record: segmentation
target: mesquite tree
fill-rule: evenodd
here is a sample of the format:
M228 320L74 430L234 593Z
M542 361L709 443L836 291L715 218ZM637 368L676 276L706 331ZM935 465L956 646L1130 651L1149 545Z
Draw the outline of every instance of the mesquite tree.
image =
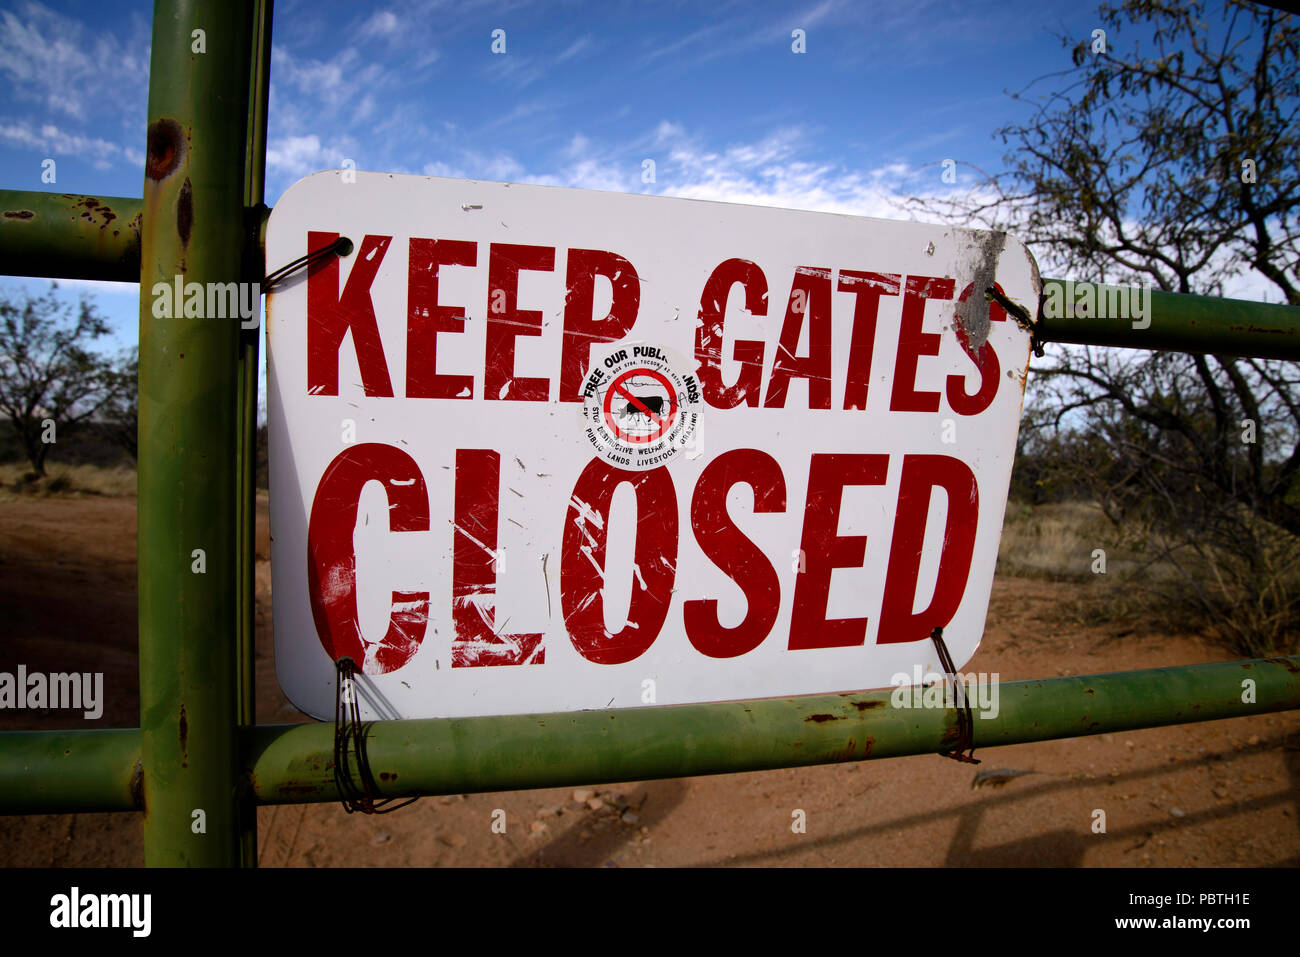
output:
M1060 37L1071 64L1012 96L1029 110L1028 118L996 132L1009 149L1003 170L972 191L912 204L923 214L1011 230L1035 252L1046 273L1084 282L1145 283L1169 292L1222 295L1226 287L1255 289L1262 298L1300 306L1300 178L1300 21L1277 10L1232 0L1210 10L1203 2L1132 0L1099 8L1098 28L1085 36ZM1058 346L1035 368L1023 429L1025 448L1107 447L1111 462L1099 468L1095 454L1079 459L1093 495L1117 521L1142 529L1149 580L1160 578L1165 596L1176 586L1241 653L1263 653L1293 646L1300 628L1300 370L1294 362Z
M106 321L84 297L76 306L61 297L54 282L44 295L12 297L0 294L0 413L7 417L36 475L44 476L46 457L57 442L87 425L113 397L121 386L110 359L88 347L110 331Z

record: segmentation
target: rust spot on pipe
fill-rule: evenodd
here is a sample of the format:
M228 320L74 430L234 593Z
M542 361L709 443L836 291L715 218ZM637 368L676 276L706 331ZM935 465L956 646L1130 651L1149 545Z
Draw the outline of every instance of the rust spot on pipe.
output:
M813 722L820 723L837 720L843 720L842 716L835 716L828 714L813 714L804 719L807 722Z
M97 216L103 221L98 224L101 230L107 228L118 216L111 206L102 202L96 197L81 197L75 206L83 207L85 211L81 214L82 218L87 220L94 224Z
M185 708L183 704L180 709L178 725L178 734L179 742L182 753L182 767L187 767L187 754L188 722Z
M183 246L187 246L192 231L193 219L193 209L192 186L190 180L187 176L181 187L177 201L177 231Z
M35 213L31 210L7 210L3 212L4 218L9 219L26 221L35 218Z
M872 701L855 701L850 703L860 712L872 709L885 707L885 701Z
M180 166L184 151L185 143L179 123L172 118L160 118L149 125L147 133L147 153L145 170L147 178L159 181L172 174Z
M1093 688L1085 689L1085 694L1090 696L1094 696L1095 692Z
M279 793L286 796L308 796L322 793L325 789L321 785L308 783L299 783L290 781L282 784L278 789ZM304 803L302 802L287 802L290 803Z
M867 737L864 741L862 758L869 758L874 748L874 737Z
M1262 660L1272 663L1281 665L1287 668L1288 671L1293 674L1300 673L1300 668L1291 659L1284 657L1269 657Z
M129 784L129 789L135 806L139 809L144 810L145 806L144 785L144 775L142 762L138 760L136 761Z

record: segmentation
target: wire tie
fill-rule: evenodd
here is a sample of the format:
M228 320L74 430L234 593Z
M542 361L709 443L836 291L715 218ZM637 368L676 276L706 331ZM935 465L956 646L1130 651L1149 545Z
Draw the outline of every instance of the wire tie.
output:
M339 237L328 245L296 259L266 276L261 283L261 290L263 294L268 292L291 274L334 255L341 257L351 254L354 248L352 241L346 237Z
M418 799L418 795L407 798L384 798L374 779L366 749L366 726L361 722L355 676L356 666L352 658L346 656L336 660L336 705L333 750L333 776L344 809L350 814L356 812L368 814L388 813L410 804ZM350 755L355 757L356 775L354 780Z
M930 636L936 647L941 665L949 679L953 682L957 708L957 742L952 750L940 752L941 755L965 763L977 764L982 762L973 757L973 719L969 702L949 652L943 639L943 627L935 627Z

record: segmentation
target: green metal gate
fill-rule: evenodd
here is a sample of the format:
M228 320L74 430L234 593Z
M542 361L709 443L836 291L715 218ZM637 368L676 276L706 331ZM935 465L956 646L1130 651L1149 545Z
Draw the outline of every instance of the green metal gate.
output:
M140 724L139 729L0 733L0 814L141 811L147 865L231 866L256 864L256 805L336 801L332 725L254 726L254 457L258 372L257 329L154 317L147 294L155 281L258 282L265 273L263 192L272 1L266 0L155 0L150 69L146 171L142 200L0 190L0 249L7 274L140 282L139 452L138 457ZM889 691L570 714L379 722L366 725L367 752L376 777L401 781L401 794L448 794L769 769L950 750L959 735L956 710L893 709ZM1000 684L1001 714L976 724L972 744L980 748L1300 708L1300 656ZM1300 308L1154 292L1150 327L1135 335L1128 320L1039 317L1036 335L1044 341L1300 359ZM200 547L207 553L207 574L191 574L191 552ZM192 30L205 30L207 53L191 53ZM1255 703L1242 704L1243 680L1256 682ZM204 834L191 827L197 810L207 817ZM866 743L861 754L844 750L849 738Z

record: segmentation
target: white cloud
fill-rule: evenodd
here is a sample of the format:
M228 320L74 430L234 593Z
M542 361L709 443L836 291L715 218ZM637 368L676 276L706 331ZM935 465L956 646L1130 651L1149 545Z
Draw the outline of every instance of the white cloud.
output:
M360 33L361 37L380 37L389 38L397 36L401 31L401 26L398 16L391 10L381 10L375 12L361 27Z
M458 164L437 161L424 164L421 171L424 175L454 178L517 182L534 181L520 163L508 154L498 153L488 156L472 151L464 151Z
M491 55L483 71L493 79L502 80L518 89L522 89L541 78L547 71L537 58L519 54L506 52L508 53Z
M557 57L557 62L564 62L576 56L590 46L593 38L592 34L588 33L578 38L574 41L563 51Z
M356 143L349 138L344 138L336 145L324 145L316 134L302 136L286 136L268 143L266 160L268 169L298 178L320 170L341 168L345 159L352 159L355 163Z
M648 65L661 58L672 56L683 50L696 46L713 37L726 37L732 29L730 25L724 24L716 24L695 31L677 39L665 46L652 50L642 58L641 65Z
M845 8L844 0L824 0L819 4L776 20L754 17L748 13L697 30L649 52L640 59L639 65L644 67L669 57L671 66L678 67L683 63L698 64L720 57L740 55L765 46L790 48L792 28L806 29L827 19L834 13Z
M99 106L119 112L123 103L131 104L132 111L144 117L147 80L147 36L136 23L127 42L111 32L91 30L86 24L34 2L22 3L16 12L7 10L0 14L0 72L8 81L14 99L32 102L52 113L80 120L90 118Z
M833 11L843 4L839 0L826 0L805 13L795 18L801 28L817 24Z
M373 12L355 30L357 38L362 41L373 40L383 42L391 52L400 51L403 70L418 71L438 60L441 54L436 44L445 38L445 16L424 3L399 0L396 4Z
M354 135L373 122L386 100L388 73L384 65L364 59L353 47L325 59L298 56L281 46L273 46L269 128L275 134L267 144L267 195L272 198L301 176L324 169L339 169L345 159L351 159L359 169L377 161L371 153L363 153Z
M439 161L425 164L422 169L422 173L427 176L462 179L467 178L474 178L467 175L462 167Z
M620 149L597 150L581 135L572 138L564 154L572 161L556 179L563 184L588 188L616 189L698 199L891 218L899 218L901 204L913 191L917 172L902 164L888 164L863 172L831 161L806 158L810 150L807 134L799 127L779 127L756 141L733 143L721 148L706 147L680 125L663 120L639 142ZM655 184L641 183L643 159L655 160Z
M276 45L273 49L272 74L275 78L272 90L282 83L309 98L313 98L334 109L355 110L355 104L384 85L388 77L385 68L379 63L365 61L355 49L350 46L328 60L301 58Z
M518 103L508 112L495 117L478 127L476 135L481 135L492 128L503 126L509 126L527 117L534 116L540 113L555 112L556 108L553 102L546 100L533 100L525 102Z
M485 154L463 149L454 157L422 165L423 174L444 177L497 180L668 196L897 219L910 218L903 205L909 197L935 195L929 185L938 179L933 171L895 162L862 171L828 160L811 159L811 139L801 127L779 127L758 139L719 147L705 146L681 125L665 119L633 141L619 144L597 142L579 131L570 136L549 168L527 167L508 152ZM656 181L650 185L641 181L644 159L655 160ZM960 184L945 190L968 190L972 187Z
M89 162L95 169L105 169L111 166L112 161L124 159L143 168L144 156L138 151L124 148L104 139L69 133L48 122L37 128L20 121L11 124L0 125L0 140L15 147L45 153L52 156L74 156Z

